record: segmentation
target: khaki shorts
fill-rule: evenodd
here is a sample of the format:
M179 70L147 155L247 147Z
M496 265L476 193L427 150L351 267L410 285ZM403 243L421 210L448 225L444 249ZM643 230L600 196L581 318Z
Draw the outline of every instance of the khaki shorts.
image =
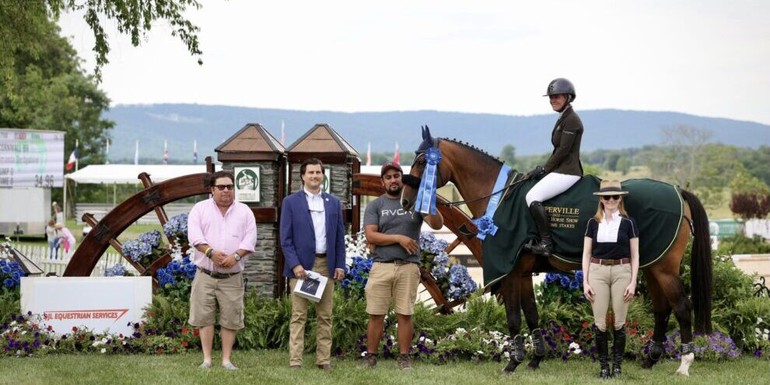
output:
M219 324L224 328L235 330L244 329L244 289L243 274L239 274L223 279L216 279L198 270L193 281L190 299L190 307L189 324L196 327L204 327L214 325L217 308L219 308Z
M365 290L367 303L366 308L367 313L371 315L385 315L393 302L395 303L395 313L403 315L413 315L418 287L420 280L420 272L417 264L409 263L402 265L391 263L374 262L370 272Z

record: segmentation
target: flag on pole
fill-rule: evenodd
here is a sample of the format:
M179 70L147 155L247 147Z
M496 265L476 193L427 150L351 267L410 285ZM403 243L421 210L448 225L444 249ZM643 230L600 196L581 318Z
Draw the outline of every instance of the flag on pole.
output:
M283 119L281 122L281 142L282 146L285 146L285 130L284 132L285 124Z
M140 164L138 163L139 159L139 140L136 140L135 152L134 159L134 164L136 165Z
M366 166L371 166L371 142L368 142L367 151Z
M75 147L71 153L65 167L67 171L72 171L75 167L79 157L78 148L78 140L76 140L76 144Z
M164 148L163 163L168 165L169 155L167 144L167 140L164 139Z
M198 160L197 147L197 140L194 140L193 153L193 164L197 164Z
M399 147L398 142L396 142L395 147L395 151L394 155L393 162L400 164L400 160Z

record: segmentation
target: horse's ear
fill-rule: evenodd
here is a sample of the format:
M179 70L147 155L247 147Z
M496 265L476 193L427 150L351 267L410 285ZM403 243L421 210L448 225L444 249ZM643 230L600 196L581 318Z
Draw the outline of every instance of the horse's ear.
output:
M424 141L427 141L431 143L433 142L433 139L430 133L429 128L427 125L423 125L425 126L422 126L422 137Z

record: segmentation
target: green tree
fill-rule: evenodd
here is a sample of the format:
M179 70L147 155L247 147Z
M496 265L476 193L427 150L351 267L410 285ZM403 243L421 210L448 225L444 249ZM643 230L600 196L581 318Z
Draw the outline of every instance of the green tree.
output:
M770 187L762 181L744 171L740 171L730 182L730 186L732 194L730 204L730 209L739 217L746 220L756 218L762 219L766 217L770 211Z
M24 8L24 12L10 13L7 4L26 3L26 1L0 0L0 36L5 37L19 33L8 29L17 27L17 21L6 19L15 14L24 20L26 26L19 26L30 36L34 36L33 45L15 45L11 51L3 51L2 59L13 58L11 67L3 68L4 74L0 88L0 127L65 131L65 156L74 149L77 140L79 145L80 164L103 163L105 144L109 137L108 133L115 123L102 118L102 114L109 108L109 100L103 91L99 90L93 76L85 75L80 66L81 60L67 40L59 35L60 31L49 14L34 6L40 2L29 1L30 7ZM53 200L61 200L60 191L53 190ZM66 159L62 159L62 168ZM5 41L5 47L10 45Z
M709 130L685 125L661 128L664 139L665 146L655 148L645 153L645 162L656 179L666 180L686 188L692 183L699 174L701 165L699 156L703 148L711 138L712 134Z
M514 167L516 164L515 147L511 144L507 144L501 149L500 159L505 162L509 166Z
M150 31L154 22L164 20L171 26L172 36L177 36L187 48L191 55L198 56L198 63L202 65L201 52L197 35L199 28L186 19L183 15L188 8L202 8L197 0L87 0L0 0L0 67L6 76L10 73L8 69L14 66L15 57L5 53L25 49L36 56L42 52L38 44L38 39L45 36L48 32L47 22L58 18L63 13L73 11L83 11L84 20L93 32L95 39L93 50L96 60L94 71L96 79L100 78L102 67L108 63L109 45L109 37L105 29L107 22L114 22L119 33L130 36L131 42L134 46L139 46L147 31Z
M741 163L743 164L747 172L761 180L766 184L770 185L770 166L770 146L761 146L756 150L750 150L742 151Z

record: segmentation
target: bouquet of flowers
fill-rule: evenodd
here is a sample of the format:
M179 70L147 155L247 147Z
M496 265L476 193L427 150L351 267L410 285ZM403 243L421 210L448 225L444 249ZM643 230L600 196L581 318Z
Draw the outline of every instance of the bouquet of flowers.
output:
M15 291L20 285L20 278L26 275L19 264L15 260L11 260L12 252L8 250L12 247L10 241L7 237L6 241L0 244L0 291Z
M166 249L162 245L160 230L151 230L151 231L141 234L138 239L127 241L123 243L121 249L124 255L128 256L133 261L145 267L149 266L151 264L161 256L166 253Z
M434 234L429 232L422 232L419 240L421 251L421 258L422 266L431 273L447 300L460 301L467 299L478 287L477 283L471 278L466 267L457 261L450 258L448 254L444 251L448 244L446 241L436 238Z
M156 277L159 283L159 290L171 296L175 295L186 300L190 292L192 281L194 279L197 269L188 256L184 255L180 261L173 260L164 268L159 268L156 272Z
M133 276L133 274L127 270L126 266L120 263L116 263L116 264L112 266L105 269L104 277L108 277L117 276L117 277L124 276Z
M188 213L183 213L173 217L163 226L163 230L166 236L169 240L174 239L176 244L179 246L185 246L189 243L187 238L188 226Z
M369 273L373 263L370 258L356 255L351 257L352 261L346 268L346 275L340 284L347 298L355 297L356 298L361 299L365 298L365 293L364 289L368 280Z
M584 304L586 301L584 296L582 283L583 279L583 273L580 269L572 276L566 274L552 273L547 273L543 283L538 287L537 296L541 303L545 303L557 301L564 304Z

